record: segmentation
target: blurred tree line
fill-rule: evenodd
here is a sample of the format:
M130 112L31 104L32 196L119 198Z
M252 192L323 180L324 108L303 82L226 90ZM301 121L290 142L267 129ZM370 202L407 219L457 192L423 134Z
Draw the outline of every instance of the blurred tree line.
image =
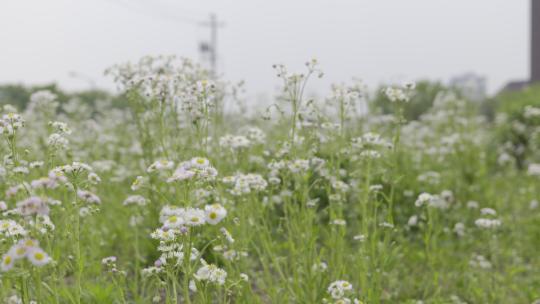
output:
M48 90L58 96L58 100L61 104L73 99L78 99L94 108L99 101L108 100L114 107L123 108L128 105L123 95L113 94L105 90L95 89L73 92L67 92L61 89L56 84L52 83L44 85L0 84L0 105L10 104L23 111L35 91ZM505 113L513 116L527 105L540 106L540 86L536 85L521 91L503 92L494 97L478 103L470 103L473 114L482 114L491 121L495 118L496 113ZM442 91L451 91L460 97L460 92L437 81L421 80L416 83L416 87L410 101L404 105L404 115L407 120L417 120L432 107L435 97ZM392 105L383 92L385 86L381 86L376 90L374 95L368 98L368 104L370 112L380 114L389 114L393 113Z
M503 91L494 97L485 101L482 107L482 112L493 121L497 121L496 136L496 143L500 146L505 146L505 152L514 158L517 168L525 169L528 162L540 162L540 128L540 117L535 112L540 110L540 84L536 84L527 86L521 90Z
M433 103L436 97L440 92L447 91L453 91L459 98L460 94L459 91L453 89L437 81L422 80L415 83L417 84L413 94L408 102L403 105L404 116L408 121L413 120L417 120L433 106ZM394 112L392 103L385 95L384 90L385 86L381 86L376 91L375 95L369 99L369 106L370 112L380 114L391 114Z
M7 104L14 106L20 110L24 110L30 100L30 96L35 92L42 90L47 90L57 95L58 102L61 104L65 103L73 99L78 99L84 103L90 105L93 109L98 102L106 100L111 102L114 107L124 108L127 105L125 99L120 95L115 95L100 89L92 89L74 92L66 92L53 83L54 84L28 86L19 84L6 84L0 85L0 106Z

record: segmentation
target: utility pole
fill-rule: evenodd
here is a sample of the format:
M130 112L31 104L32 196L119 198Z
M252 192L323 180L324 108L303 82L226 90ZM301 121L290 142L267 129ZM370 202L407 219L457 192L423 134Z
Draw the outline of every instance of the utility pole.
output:
M531 83L535 83L540 82L540 0L531 0L531 46L530 53L531 59L530 66L531 72L530 70Z
M201 22L200 25L210 28L210 40L207 42L201 42L200 47L200 52L204 54L208 52L208 57L210 65L210 72L212 77L217 77L217 57L218 29L224 25L222 22L218 22L217 16L215 14L211 14L210 17L209 22Z

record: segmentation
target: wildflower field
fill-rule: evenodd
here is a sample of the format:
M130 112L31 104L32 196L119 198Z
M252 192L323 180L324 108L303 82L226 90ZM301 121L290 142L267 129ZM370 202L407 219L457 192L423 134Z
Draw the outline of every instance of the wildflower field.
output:
M291 73L282 65L273 66L282 87L273 104L256 111L256 104L243 100L241 86L217 78L189 60L166 57L146 57L135 63L118 64L106 72L118 86L120 105L106 98L89 104L76 99L61 103L51 91L35 91L24 109L3 103L0 122L0 236L1 270L0 301L7 303L466 303L536 303L540 295L540 108L519 103L510 110L508 104L496 107L490 118L479 114L476 107L449 89L435 93L431 107L416 119L406 118L407 108L418 94L414 83L386 87L379 95L387 111L359 111L360 105L368 103L368 90L360 83L334 85L326 98L307 95L312 80L324 76L315 60L309 61L300 73Z

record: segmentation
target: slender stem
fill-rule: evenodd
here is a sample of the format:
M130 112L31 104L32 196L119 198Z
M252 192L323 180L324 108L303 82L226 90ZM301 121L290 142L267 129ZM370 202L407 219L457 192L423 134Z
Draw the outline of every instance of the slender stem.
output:
M75 196L74 200L75 232L75 243L76 265L76 289L77 303L80 304L81 302L81 296L82 292L81 283L82 276L83 266L81 259L80 238L80 215L79 208L77 190L78 192L78 187L76 183L73 183L74 187Z

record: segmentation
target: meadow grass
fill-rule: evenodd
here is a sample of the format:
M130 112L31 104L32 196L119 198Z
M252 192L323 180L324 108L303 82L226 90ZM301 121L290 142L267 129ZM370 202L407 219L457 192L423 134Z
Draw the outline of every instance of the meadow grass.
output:
M470 111L467 102L446 91L439 92L432 108L418 120L408 122L403 116L403 108L415 93L414 83L389 87L383 92L393 106L392 115L358 114L359 104L366 101L366 90L358 84L333 86L327 99L308 98L305 92L311 78L323 76L315 60L307 62L305 73L291 73L282 65L274 66L283 88L273 105L256 115L227 110L227 104L242 104L238 86L210 77L206 71L190 61L168 57L147 57L136 63L119 64L108 70L118 85L128 106L124 108L114 107L106 100L96 102L96 108L75 100L60 105L49 91L35 92L27 108L2 107L0 154L4 157L0 167L0 251L2 255L0 297L5 303L532 303L540 297L540 210L538 206L540 168L531 163L528 171L518 169L511 155L502 153L496 130L513 122L502 120L489 122Z

